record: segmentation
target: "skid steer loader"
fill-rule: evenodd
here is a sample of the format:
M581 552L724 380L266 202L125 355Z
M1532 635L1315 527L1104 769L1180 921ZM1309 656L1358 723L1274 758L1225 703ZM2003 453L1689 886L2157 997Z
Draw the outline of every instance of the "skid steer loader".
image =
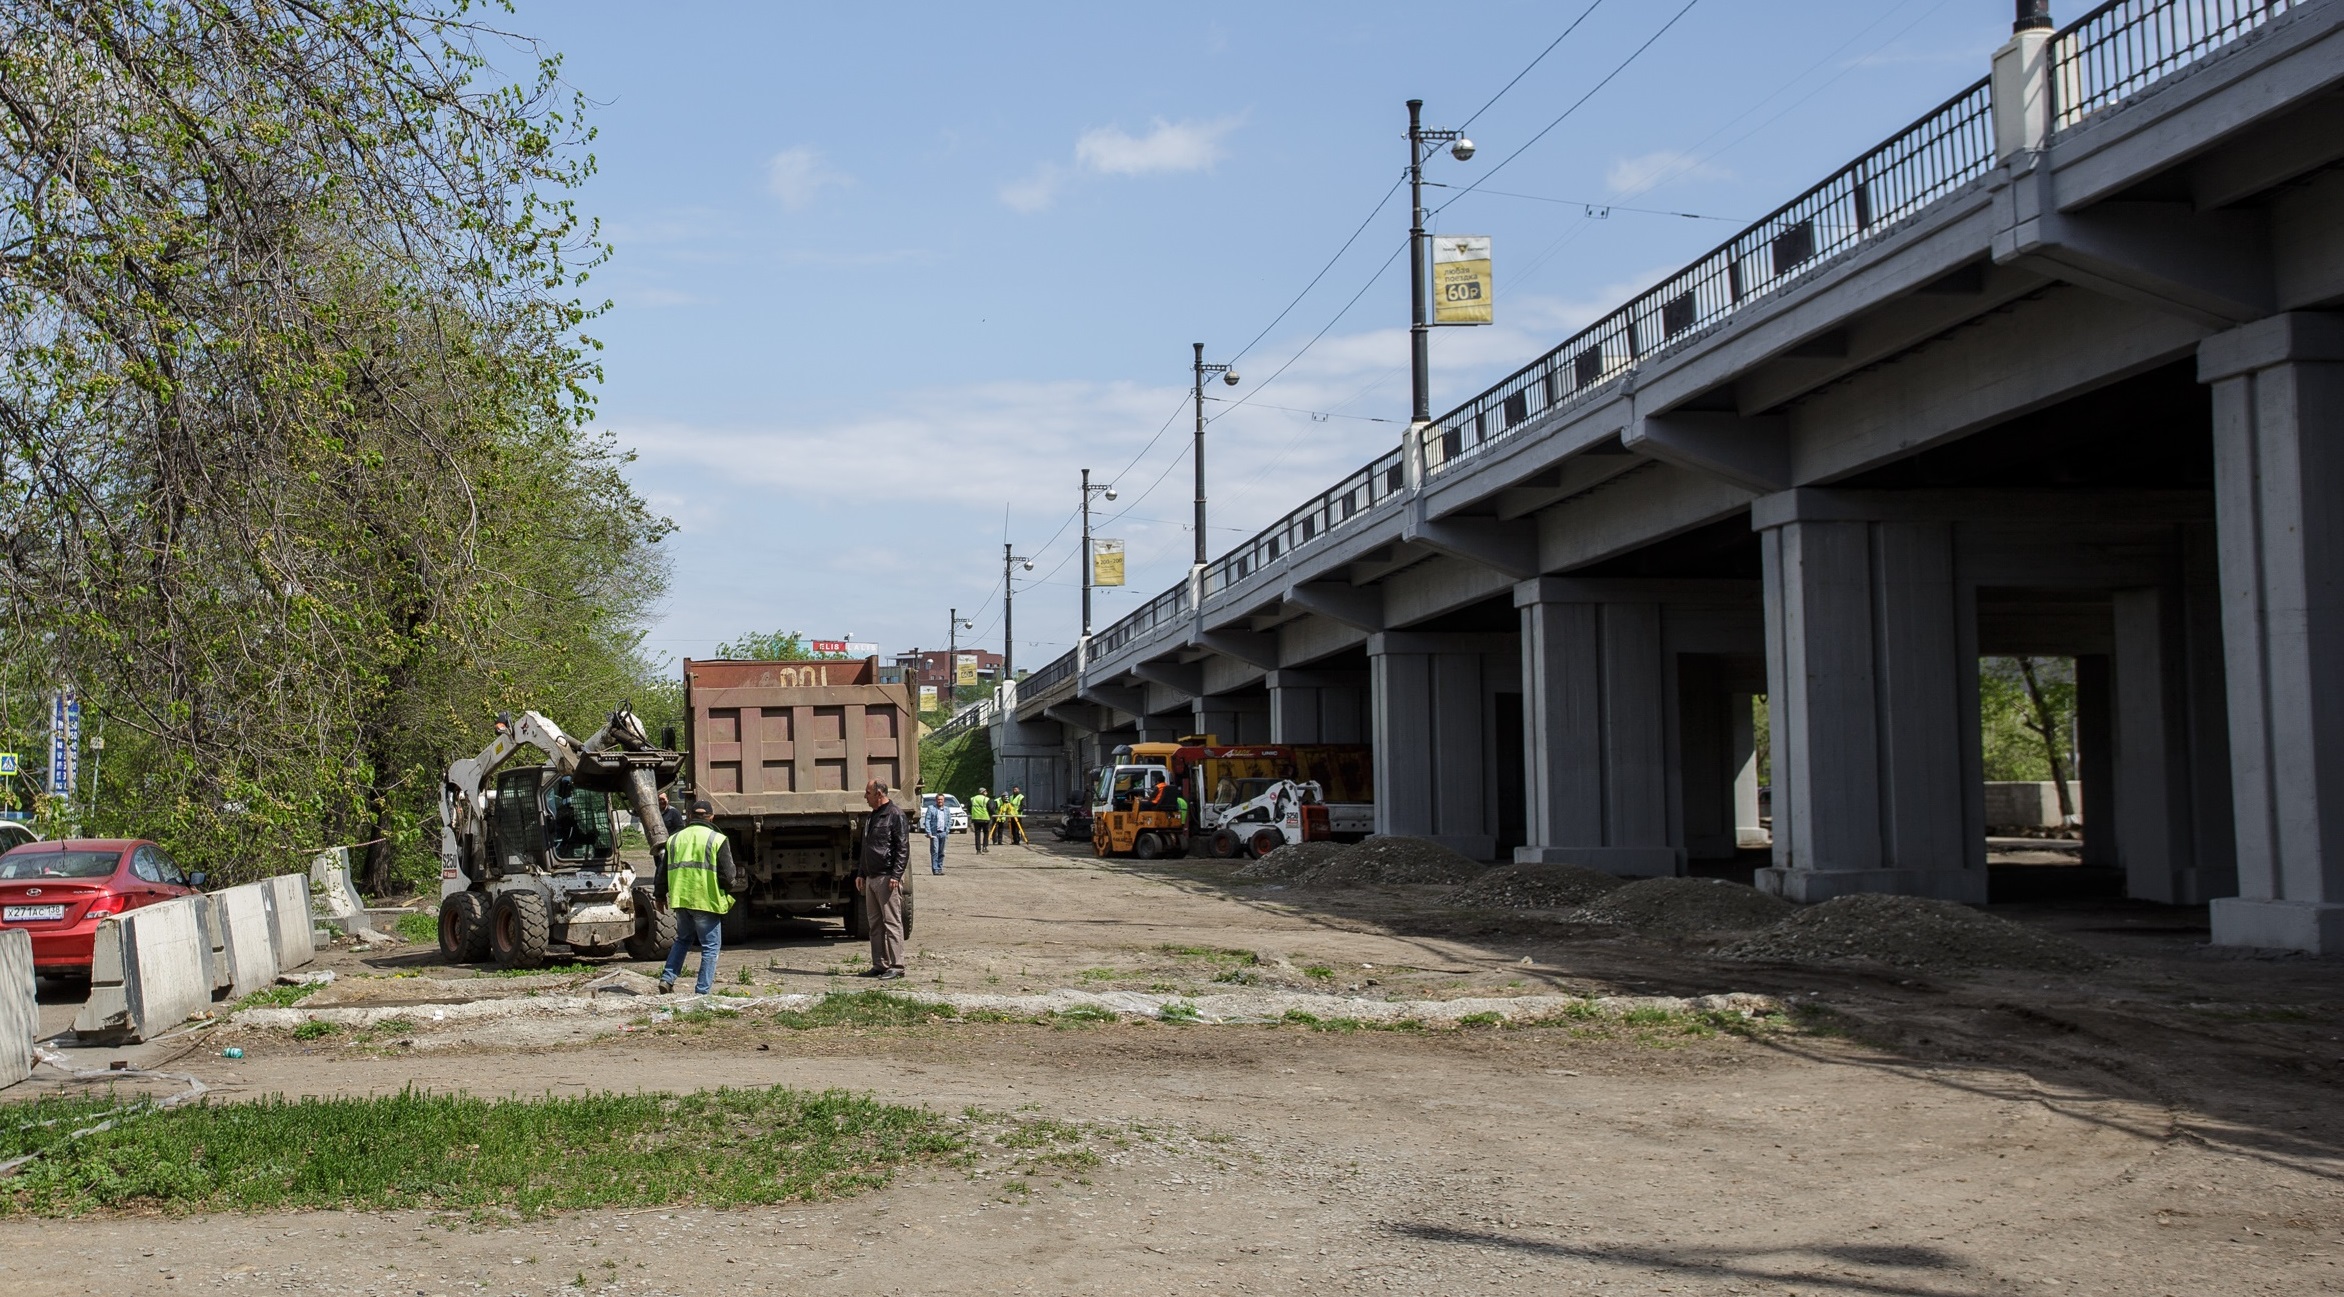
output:
M640 879L617 849L611 797L618 794L642 827L655 864L663 856L667 835L657 804L658 789L673 781L682 762L681 753L652 746L629 705L622 704L603 729L581 743L536 711L498 718L496 736L480 753L451 763L441 790L443 895L438 924L441 954L454 963L492 959L506 969L541 967L554 947L567 947L572 956L599 956L624 950L637 959L663 958L673 940L674 916L659 900L647 874ZM543 754L544 764L506 767L529 748Z

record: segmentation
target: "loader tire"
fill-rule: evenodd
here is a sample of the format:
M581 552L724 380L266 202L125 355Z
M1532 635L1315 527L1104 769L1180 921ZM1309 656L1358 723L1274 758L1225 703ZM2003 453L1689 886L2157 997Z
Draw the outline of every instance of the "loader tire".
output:
M547 903L537 892L516 890L501 894L491 912L491 951L497 964L506 968L536 968L544 965L550 943L550 923Z
M1286 845L1283 834L1277 828L1265 827L1254 831L1248 843L1249 854L1258 859Z
M444 959L452 963L478 963L489 957L490 933L487 899L479 893L467 891L453 894L443 899L438 920L439 946Z
M1217 859L1230 859L1239 855L1243 849L1243 844L1235 832L1227 828L1219 828L1214 831L1209 840L1207 849L1210 856Z
M1162 838L1152 830L1137 834L1133 844L1132 854L1135 858L1145 861L1156 860L1164 854L1165 847Z
M635 916L635 930L625 943L627 954L637 961L653 961L666 959L675 939L676 922L674 912L659 901L656 892L649 888L635 888L632 894Z

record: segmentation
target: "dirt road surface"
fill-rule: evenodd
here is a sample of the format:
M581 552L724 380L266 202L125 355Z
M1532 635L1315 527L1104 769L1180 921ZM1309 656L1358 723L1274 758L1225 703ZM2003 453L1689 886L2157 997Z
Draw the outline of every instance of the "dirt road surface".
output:
M1797 1022L1744 1036L1603 1025L1398 1033L1234 1025L953 1023L910 1028L785 1030L750 1019L515 1047L473 1037L345 1044L228 1027L194 1037L174 1064L235 1095L380 1093L411 1085L494 1094L757 1085L840 1086L955 1113L968 1106L1090 1124L1095 1168L929 1167L860 1198L771 1209L607 1211L516 1222L438 1219L416 1212L0 1221L0 1289L11 1293L316 1292L426 1297L446 1293L1356 1293L2245 1294L2344 1292L2343 969L2333 960L2216 958L2203 948L2203 913L2124 905L2003 907L2001 912L2065 931L2114 961L2092 976L1761 966L1712 957L1713 941L1646 941L1530 912L1450 911L1434 889L1373 889L1328 896L1246 885L1212 863L1101 866L1064 846L969 854L957 838L946 876L920 876L909 989L963 992L1111 988L1197 994L1251 984L1357 997L1437 998L1471 993L1776 994L1804 1007ZM805 925L726 951L723 982L747 968L759 991L854 989L861 948ZM412 952L328 957L353 995L394 971L406 1003L462 990L428 981L463 975Z

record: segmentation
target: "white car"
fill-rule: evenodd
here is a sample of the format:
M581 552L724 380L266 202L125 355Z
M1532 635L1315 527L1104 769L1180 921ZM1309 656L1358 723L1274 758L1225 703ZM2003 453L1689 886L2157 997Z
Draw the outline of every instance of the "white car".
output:
M40 840L38 833L27 823L13 820L0 820L0 852L31 842Z
M970 831L970 822L966 809L957 797L951 794L927 794L923 796L923 805L934 802L941 797L948 813L949 832L964 833Z

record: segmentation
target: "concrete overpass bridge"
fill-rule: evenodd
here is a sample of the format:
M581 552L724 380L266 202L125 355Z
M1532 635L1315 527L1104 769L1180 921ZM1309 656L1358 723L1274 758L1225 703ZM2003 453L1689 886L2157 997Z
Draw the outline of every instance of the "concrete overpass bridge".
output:
M2018 33L1983 79L1698 261L1442 417L1014 688L990 715L999 774L1049 805L1114 743L1205 731L1232 741L1373 742L1379 830L1433 836L1479 858L1577 862L1623 874L1669 874L1734 851L1737 826L1755 823L1750 697L1765 695L1772 727L1773 855L1759 885L1799 901L1874 890L1983 901L1987 888L1977 657L1996 653L2075 656L2090 859L2121 867L2133 897L2212 905L2217 942L2330 951L2344 938L2344 0L2118 0L2064 29Z

